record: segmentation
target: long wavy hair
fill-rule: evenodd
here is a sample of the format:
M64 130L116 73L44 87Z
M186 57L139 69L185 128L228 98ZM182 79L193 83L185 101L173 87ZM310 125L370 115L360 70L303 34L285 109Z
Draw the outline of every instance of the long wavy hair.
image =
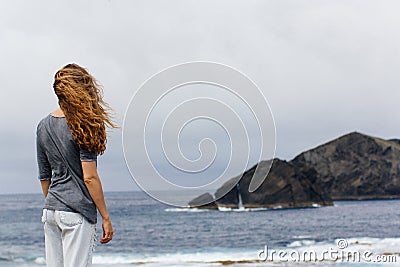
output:
M107 135L106 130L106 126L113 128L117 128L108 112L112 110L107 103L103 100L103 95L102 88L93 76L84 68L76 64L68 64L58 71L55 75L53 87L59 101L59 105L65 116L73 138L81 150L82 148L102 155L106 149Z

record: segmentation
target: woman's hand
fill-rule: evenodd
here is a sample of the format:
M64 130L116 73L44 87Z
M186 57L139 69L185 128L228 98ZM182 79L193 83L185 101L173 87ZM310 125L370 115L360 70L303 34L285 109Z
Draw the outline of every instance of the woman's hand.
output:
M111 221L108 217L107 219L102 219L102 222L103 236L100 240L101 245L102 244L105 244L111 241L113 237L114 232L113 229Z

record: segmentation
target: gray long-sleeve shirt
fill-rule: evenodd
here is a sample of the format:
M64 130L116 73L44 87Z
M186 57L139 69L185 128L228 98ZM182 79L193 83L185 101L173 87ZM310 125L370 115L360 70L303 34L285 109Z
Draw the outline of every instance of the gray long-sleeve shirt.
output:
M97 210L95 205L84 182L81 161L97 161L97 153L84 150L80 150L76 143L73 139L65 117L55 117L49 114L38 123L36 141L37 153L37 160L40 180L51 180L48 194L45 200L44 208L51 210L67 211L80 213L91 223L97 223Z

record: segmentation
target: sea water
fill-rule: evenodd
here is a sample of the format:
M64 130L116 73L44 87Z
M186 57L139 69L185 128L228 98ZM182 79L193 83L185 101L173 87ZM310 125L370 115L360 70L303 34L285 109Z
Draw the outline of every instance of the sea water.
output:
M299 209L238 209L204 210L170 207L158 202L141 192L112 192L105 195L115 232L114 240L108 245L97 244L93 260L95 266L259 266L385 266L400 266L400 200L336 201L334 206ZM45 266L43 227L41 220L42 196L38 194L27 194L23 195L0 195L0 266ZM355 254L350 258L343 258L344 251L370 254L368 260L355 258ZM301 259L296 257L305 253L314 252L318 259ZM329 258L327 253L321 261L321 255L326 251L337 252L336 256ZM101 236L100 219L97 230Z

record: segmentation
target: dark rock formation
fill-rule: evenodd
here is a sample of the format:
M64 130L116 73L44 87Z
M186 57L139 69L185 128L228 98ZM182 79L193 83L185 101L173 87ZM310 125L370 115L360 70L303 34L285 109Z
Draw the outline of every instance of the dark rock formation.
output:
M289 162L278 159L274 159L271 166L271 161L262 161L248 170L241 176L235 177L229 180L215 192L215 202L212 194L204 194L196 198L188 204L195 207L197 203L211 203L202 207L215 209L219 206L237 208L239 200L238 195L240 194L244 206L248 208L266 207L267 208L280 206L285 208L296 207L305 207L313 204L326 205L332 205L331 199L337 200L352 199L375 199L400 198L400 139L385 140L356 132L352 132L334 140L302 153ZM257 190L251 193L248 190L252 176L269 175ZM258 165L257 174L255 172Z
M194 207L198 208L211 209L218 209L218 207L214 200L214 197L209 193L205 193L195 198L188 203L190 208L191 207L194 208Z
M332 205L330 198L317 186L309 182L316 179L317 172L311 168L299 168L289 162L283 161L279 159L274 159L268 176L257 190L251 193L248 190L250 182L256 170L257 164L244 173L243 177L239 182L239 189L243 204L245 208L269 208L280 207L284 208L301 207L308 207L314 204L323 205ZM238 206L238 188L234 187L225 195L218 199L220 191L228 191L224 188L230 188L232 183L236 178L228 181L216 191L216 196L217 202L219 206L237 208ZM260 161L257 175L266 175L270 166L270 161Z
M238 196L238 192L236 184L240 181L240 177L234 177L226 182L219 188L218 189L215 194L215 198L218 206L221 206L229 208L238 208L239 199Z
M396 198L400 198L400 140L396 139L386 140L361 134L357 132L353 132L310 150L302 153L290 162L297 166L311 166L318 172L318 177L312 182L321 188L325 189L333 199L373 199Z

